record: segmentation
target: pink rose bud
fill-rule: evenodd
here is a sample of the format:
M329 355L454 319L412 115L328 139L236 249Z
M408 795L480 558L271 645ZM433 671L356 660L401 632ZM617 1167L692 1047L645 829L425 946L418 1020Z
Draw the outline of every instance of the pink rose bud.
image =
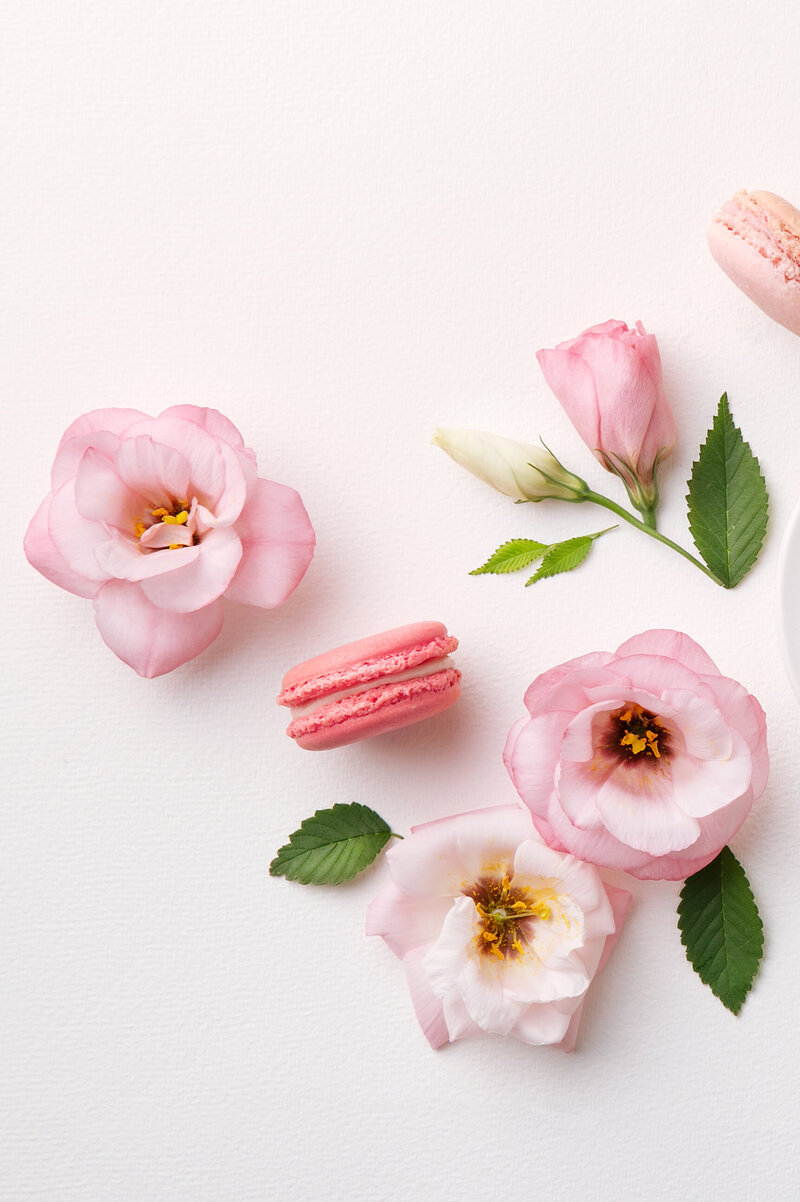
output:
M547 382L577 430L602 465L622 478L634 506L651 519L658 500L657 467L673 451L677 434L675 421L663 390L661 362L655 335L647 334L639 321L633 331L624 322L611 320L587 330L578 337L536 354Z

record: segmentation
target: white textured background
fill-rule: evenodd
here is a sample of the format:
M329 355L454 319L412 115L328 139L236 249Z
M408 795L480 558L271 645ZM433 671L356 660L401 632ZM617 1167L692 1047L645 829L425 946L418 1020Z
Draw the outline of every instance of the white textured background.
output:
M2 332L5 769L0 882L3 951L1 1198L6 1202L212 1202L511 1199L796 1199L798 1135L798 709L780 662L773 603L777 549L798 489L800 341L752 308L710 261L703 235L710 213L738 187L770 189L798 201L799 8L785 0L763 15L731 3L381 3L23 2L2 15ZM633 885L637 904L609 967L592 992L575 1056L490 1038L431 1053L415 1023L399 963L362 926L383 867L341 890L307 890L267 877L268 861L291 830L316 807L353 799L375 805L395 827L516 797L500 762L504 739L532 676L556 662L662 624L686 630L764 703L774 767L768 792L733 845L749 871L767 927L767 958L739 1020L728 1014L686 965L675 927L676 884ZM229 606L223 635L207 654L165 679L141 681L101 644L88 603L57 590L24 563L21 535L43 494L58 438L75 415L102 404L157 410L185 401L221 407L257 451L262 473L300 489L318 533L317 557L293 600L273 614ZM684 481L722 389L764 466L773 498L770 539L756 571L731 595L627 527L603 540L581 573L524 590L523 577L471 579L466 573L503 539L524 534L549 540L606 525L602 512L557 505L513 509L428 446L436 424L472 425L549 443L596 486L615 487L589 457L542 381L533 352L614 315L657 332L682 443L663 480L662 528L685 541ZM312 653L401 622L442 619L461 640L462 702L430 725L330 753L306 754L287 741L274 699L284 670Z

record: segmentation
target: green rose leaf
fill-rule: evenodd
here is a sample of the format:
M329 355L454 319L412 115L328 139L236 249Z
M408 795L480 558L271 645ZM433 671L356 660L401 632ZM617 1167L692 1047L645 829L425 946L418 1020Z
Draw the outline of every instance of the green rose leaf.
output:
M725 846L717 857L703 869L687 879L681 892L678 910L678 924L687 957L700 978L730 1011L738 1014L756 975L763 952L763 927L750 886L743 868L731 850Z
M766 534L769 501L765 482L756 458L731 417L726 393L722 395L712 427L693 467L687 499L690 529L695 544L705 563L727 588L734 588L751 569L757 558Z
M475 575L488 573L497 574L505 574L514 572L530 565L533 561L542 557L548 549L548 545L528 539L519 538L508 541L500 546L481 567L469 573Z
M372 863L392 836L391 828L375 811L359 803L339 804L327 809L319 810L300 825L270 863L269 872L271 876L282 876L302 884L335 885L350 880Z
M526 581L526 587L540 580L573 570L582 564L589 554L595 540L616 527L611 527L590 535L576 537L550 546L535 574Z

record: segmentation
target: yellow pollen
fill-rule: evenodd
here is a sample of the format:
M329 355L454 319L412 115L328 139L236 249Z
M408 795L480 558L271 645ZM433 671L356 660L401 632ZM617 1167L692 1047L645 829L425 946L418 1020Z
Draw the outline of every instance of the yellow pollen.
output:
M522 901L518 901L512 904L511 910L518 912L521 911L526 911L527 907L526 903Z
M144 533L146 528L144 523L138 519L134 524L134 530L137 538L141 538Z
M489 949L498 959L504 960L505 958L503 953L497 946L491 945Z
M165 524L176 524L180 525L185 524L188 520L188 514L184 509L176 515L172 515L168 513L164 513L161 517L162 522Z
M183 549L183 544L170 544L169 547L170 550L181 549Z
M524 955L524 949L519 941L515 940L512 944L513 949L517 951L520 956Z
M168 514L168 510L162 507L151 509L151 512L154 517L162 517Z
M549 919L551 912L550 908L543 902L538 902L533 908L538 917L544 920Z
M633 711L629 710L620 716L620 722L626 723L630 721L632 717L632 712Z

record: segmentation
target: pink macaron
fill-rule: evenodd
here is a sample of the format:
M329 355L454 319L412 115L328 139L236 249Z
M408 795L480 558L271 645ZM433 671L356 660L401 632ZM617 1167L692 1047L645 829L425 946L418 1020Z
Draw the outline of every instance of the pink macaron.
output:
M783 199L767 191L738 191L732 200L725 203L713 219L707 234L709 246L713 257L735 284L770 317L796 334L800 335L800 211Z
M341 746L424 720L450 707L459 697L461 675L448 656L458 647L458 639L448 635L445 626L437 622L420 622L397 628L338 647L298 665L285 674L277 703L291 708L292 719L286 733L305 749L320 750Z

